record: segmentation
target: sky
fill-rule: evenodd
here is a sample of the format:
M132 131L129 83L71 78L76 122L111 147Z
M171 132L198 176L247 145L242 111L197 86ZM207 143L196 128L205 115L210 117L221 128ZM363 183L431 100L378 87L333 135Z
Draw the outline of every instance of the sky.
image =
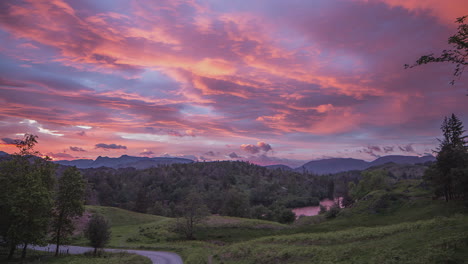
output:
M404 70L404 64L411 64L422 55L439 52L450 47L446 40L457 31L456 18L468 14L467 0L346 0L254 0L221 1L217 0L21 0L0 1L0 150L10 153L16 152L14 142L26 133L38 135L37 150L57 160L69 160L101 156L118 157L122 155L154 157L166 156L190 158L196 160L246 160L260 165L281 164L297 167L310 160L337 157L371 160L384 155L432 155L441 136L440 127L444 117L454 113L468 125L468 73L463 74L452 86L454 64L436 63Z

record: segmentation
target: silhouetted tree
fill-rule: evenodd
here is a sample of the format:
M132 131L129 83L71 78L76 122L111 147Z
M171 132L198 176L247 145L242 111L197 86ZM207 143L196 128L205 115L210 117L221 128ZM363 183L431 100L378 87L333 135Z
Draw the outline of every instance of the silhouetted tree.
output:
M73 233L74 227L72 220L74 217L81 216L84 211L84 203L85 183L81 174L76 167L69 167L63 172L63 176L58 179L58 188L56 196L55 205L53 225L53 230L56 246L55 256L57 256L59 252L59 248L62 240Z
M33 149L37 142L37 136L26 134L23 140L17 141L17 147L20 151L12 156L11 160L6 161L1 164L2 169L0 172L0 202L2 227L0 230L3 234L0 234L10 247L10 252L7 258L11 259L13 255L17 245L23 244L22 259L25 259L27 244L45 244L45 241L53 204L53 195L54 175L56 166L48 161L47 157L44 159L34 156L40 154Z
M436 57L432 54L424 55L419 58L415 63L411 65L405 64L405 68L412 68L424 64L438 62L447 62L455 64L454 77L458 77L462 74L465 67L468 63L467 61L468 55L468 24L465 23L465 21L468 16L462 16L464 17L457 18L455 22L459 24L457 33L452 36L448 38L448 43L452 45L454 49L443 50L440 56ZM451 83L452 85L456 82L452 79Z
M88 223L85 233L86 236L89 240L90 244L94 249L94 255L96 255L98 248L103 248L107 244L109 240L111 235L110 226L109 222L103 216L99 214L94 214Z
M424 179L429 182L437 196L444 196L446 201L459 197L465 193L464 189L468 188L467 183L468 173L467 175L468 161L468 155L464 133L462 122L453 113L449 119L446 116L441 127L444 137L440 142L436 159L436 163L431 166L424 175Z

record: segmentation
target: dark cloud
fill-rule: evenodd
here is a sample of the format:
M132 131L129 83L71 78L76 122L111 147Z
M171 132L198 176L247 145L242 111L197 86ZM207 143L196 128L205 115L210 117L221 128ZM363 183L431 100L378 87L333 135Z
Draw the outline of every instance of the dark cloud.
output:
M86 132L84 131L79 132L75 133L80 136L86 136Z
M271 150L273 150L272 149L271 145L264 142L258 142L257 145L249 144L243 144L241 145L241 149L247 152L252 154L256 154L260 152L260 151L267 152Z
M385 153L393 152L394 150L394 146L385 146L384 145L383 150Z
M80 152L86 152L86 150L82 149L84 148L70 146L69 148L71 151Z
M371 151L381 152L382 151L380 147L378 146L368 146L368 149Z
M412 144L407 144L409 145L399 146L399 149L404 152L408 152L412 153L415 152L414 147L413 149Z
M258 142L257 145L261 150L267 152L271 150L272 150L272 149L271 145L264 142Z
M260 148L258 146L250 144L242 144L241 147L241 149L249 153L254 154L258 153L260 152Z
M361 150L358 150L358 152L363 153L365 153L371 156L377 158L381 156L375 153L376 152L381 152L381 148L377 146L367 146L367 147Z
M204 155L213 157L218 155L220 153L216 153L212 151L207 151L209 152L204 153Z
M6 144L16 145L17 141L18 142L20 141L17 139L5 138L0 139Z
M100 143L95 145L96 148L109 149L127 149L127 147L122 145L112 144L111 144Z
M141 152L140 155L147 156L149 156L155 154L153 151L143 151L145 152Z
M240 156L239 156L234 152L233 152L228 155L228 156L233 159L236 158L240 158Z

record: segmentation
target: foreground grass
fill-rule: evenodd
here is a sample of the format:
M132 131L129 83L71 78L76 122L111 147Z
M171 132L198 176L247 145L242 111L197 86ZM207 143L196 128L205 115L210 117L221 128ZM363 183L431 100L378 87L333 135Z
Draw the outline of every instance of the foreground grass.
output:
M99 213L105 216L111 222L111 239L109 243L106 247L111 248L127 248L147 250L168 251L180 254L186 263L205 263L210 256L215 254L221 247L227 244L244 241L272 234L274 232L289 228L289 226L273 222L260 220L230 217L214 216L210 216L203 222L195 233L196 241L192 240L186 240L184 236L175 232L173 227L177 220L173 218L137 213L117 208L98 206L87 206L86 209L91 213ZM72 240L73 245L87 246L88 241L81 234Z
M468 217L460 215L448 218L440 217L430 220L424 220L411 223L403 223L378 227L360 227L342 231L266 237L232 245L222 249L216 257L217 263L464 263L468 258Z
M54 257L43 252L29 252L30 256L26 258L24 263L35 263L58 264L150 264L153 262L151 260L145 257L139 255L122 252L118 253L103 253L99 256L96 257L89 254L77 255L68 255L64 256ZM10 261L6 261L3 255L0 259L0 263L10 263L12 264L21 263L18 255L16 258Z

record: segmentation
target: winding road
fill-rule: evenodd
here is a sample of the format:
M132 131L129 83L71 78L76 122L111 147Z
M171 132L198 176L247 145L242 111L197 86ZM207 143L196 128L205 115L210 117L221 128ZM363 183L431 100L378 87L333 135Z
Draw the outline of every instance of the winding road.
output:
M103 249L107 252L125 252L132 253L147 257L152 260L153 264L184 264L180 256L174 253L169 252L157 251L134 250L130 249ZM67 246L63 245L65 246L60 246L60 251L66 250L70 254L81 254L90 251L94 249L89 247L71 246ZM47 246L30 246L29 248L34 250L43 251L49 251L53 252L55 249L55 245L52 244Z

